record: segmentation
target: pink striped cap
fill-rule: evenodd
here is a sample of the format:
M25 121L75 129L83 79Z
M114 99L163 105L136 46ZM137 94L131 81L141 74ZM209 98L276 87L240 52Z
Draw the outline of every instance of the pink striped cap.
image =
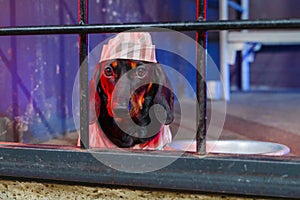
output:
M101 57L99 62L115 59L128 59L144 61L155 63L157 63L155 52L155 47L152 43L151 35L146 32L123 32L118 34L113 38L108 41L108 44L104 45L102 49Z

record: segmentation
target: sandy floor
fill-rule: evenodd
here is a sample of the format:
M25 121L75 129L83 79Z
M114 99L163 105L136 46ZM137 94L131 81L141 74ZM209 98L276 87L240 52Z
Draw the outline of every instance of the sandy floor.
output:
M2 180L0 183L0 200L36 200L34 199L43 200L68 200L72 199L77 200L97 200L103 199L107 200L114 199L142 200L161 199L165 199L169 200L174 199L187 199L210 200L264 200L261 198L251 198L233 197L217 195L210 195L192 194L176 192L162 191L152 191L131 189L117 188L94 187L73 185L66 185L54 184L31 182L25 182Z

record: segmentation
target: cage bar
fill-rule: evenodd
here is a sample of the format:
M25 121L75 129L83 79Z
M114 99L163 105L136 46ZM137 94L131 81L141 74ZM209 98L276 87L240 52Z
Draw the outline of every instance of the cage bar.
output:
M87 59L88 51L88 38L86 33L81 33L79 37L79 47L80 79L80 137L81 141L80 146L85 149L89 148L89 122L88 115L89 107L88 82L88 69L87 65L85 61ZM78 1L79 5L79 25L83 25L87 24L88 20L88 9L87 11L88 4L88 0L80 0Z
M196 37L197 43L196 52L197 50L197 64L196 83L197 107L196 109L197 111L196 143L196 152L202 155L206 154L206 123L207 119L206 112L206 102L207 98L206 93L206 51L207 35L206 31L197 31ZM197 8L196 16L198 21L205 21L206 17L207 1L205 0L197 0L196 4Z
M206 21L169 22L159 23L137 23L115 24L92 24L86 25L48 26L28 26L6 27L0 27L0 36L15 35L33 35L66 34L81 34L108 33L112 33L125 31L133 29L143 29L145 30L153 27L171 29L177 31L213 31L226 30L259 29L286 29L284 28L300 29L300 19L279 19L275 20L246 20L240 21L236 20Z

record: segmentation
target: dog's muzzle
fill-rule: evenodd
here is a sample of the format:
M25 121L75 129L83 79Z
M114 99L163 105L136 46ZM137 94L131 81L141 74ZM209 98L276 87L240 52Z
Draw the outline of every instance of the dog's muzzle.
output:
M119 98L114 98L114 101L112 103L112 109L113 117L118 118L123 118L128 116L129 114L129 110L130 106L129 103L129 99L124 97L117 97Z
M129 109L130 99L129 95L130 93L130 84L126 84L128 83L124 84L118 84L118 87L115 87L112 95L111 104L111 108L113 116L113 117L117 118L121 118L128 117L129 113Z

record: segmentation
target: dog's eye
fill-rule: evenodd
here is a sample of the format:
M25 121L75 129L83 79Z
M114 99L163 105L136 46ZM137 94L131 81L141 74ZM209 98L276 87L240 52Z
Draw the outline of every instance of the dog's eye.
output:
M104 73L106 77L109 77L113 75L113 70L111 66L106 66L104 70Z
M114 68L116 68L118 64L118 63L119 62L115 61L111 63L111 66Z
M130 66L133 70L134 69L137 67L138 63L134 61L129 61Z
M136 73L137 77L141 79L145 77L146 75L146 68L143 66L139 66L138 68L137 66Z

